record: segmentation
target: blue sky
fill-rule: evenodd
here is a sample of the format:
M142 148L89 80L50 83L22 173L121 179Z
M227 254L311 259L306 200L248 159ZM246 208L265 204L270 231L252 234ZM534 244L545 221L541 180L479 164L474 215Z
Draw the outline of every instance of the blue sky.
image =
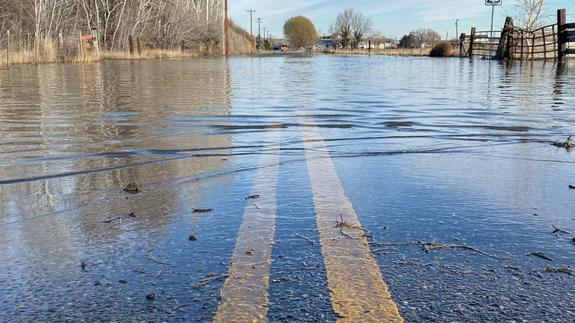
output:
M449 33L449 37L453 37L455 33L455 20L459 18L459 32L469 32L470 27L474 26L481 30L489 30L491 10L484 6L484 0L358 0L351 1L337 0L229 0L230 16L232 20L247 30L249 29L249 14L245 11L252 8L257 11L254 15L254 33L257 34L256 17L260 17L264 20L262 26L271 31L274 36L282 35L283 22L292 16L303 15L311 19L322 34L327 33L329 26L335 19L338 13L348 8L357 10L372 18L375 28L385 36L400 37L412 30L422 27L432 28L442 35ZM556 9L565 7L568 11L568 21L575 21L575 0L547 0L547 13L550 24L554 19ZM516 0L503 0L504 6L496 8L496 27L500 28L503 24L505 16L514 14Z

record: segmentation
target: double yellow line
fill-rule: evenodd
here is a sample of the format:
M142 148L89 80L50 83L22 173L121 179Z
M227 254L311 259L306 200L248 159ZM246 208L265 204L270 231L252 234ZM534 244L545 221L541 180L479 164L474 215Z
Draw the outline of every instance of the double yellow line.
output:
M317 128L302 129L306 160L312 188L317 227L320 234L321 251L324 258L333 310L339 317L339 322L404 322L390 294L375 260L371 254L363 229L350 201L346 196L327 148ZM267 322L269 278L269 272L271 264L271 252L274 240L276 208L276 190L279 167L279 149L275 148L275 153L263 154L260 161L261 165L278 165L272 168L259 168L253 190L255 194L261 195L261 200L247 207L237 240L228 276L221 291L222 300L213 322ZM310 118L301 117L300 123L310 123Z

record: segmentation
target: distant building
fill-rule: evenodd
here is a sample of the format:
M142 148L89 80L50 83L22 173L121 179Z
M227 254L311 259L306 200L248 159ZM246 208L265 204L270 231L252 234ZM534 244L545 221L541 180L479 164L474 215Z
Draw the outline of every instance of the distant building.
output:
M389 49L398 48L399 44L399 42L395 40L383 37L380 37L376 38L371 38L364 40L363 40L359 43L358 47L362 49L367 49L369 48L374 49Z
M314 47L316 49L335 49L340 47L340 41L335 39L327 38L323 38L319 40Z

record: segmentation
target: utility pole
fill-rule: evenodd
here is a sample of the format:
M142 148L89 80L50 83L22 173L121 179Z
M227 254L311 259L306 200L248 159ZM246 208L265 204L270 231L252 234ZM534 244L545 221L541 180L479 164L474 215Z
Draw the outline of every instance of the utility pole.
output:
M223 53L226 58L229 56L229 33L228 12L228 0L224 0L224 17L223 22L224 24L223 29L224 27L223 44Z
M455 35L458 40L460 36L458 26L459 19L456 19L455 23L456 29L456 35Z
M491 15L491 27L490 31L489 48L489 59L493 59L493 32L494 18L495 6L501 6L503 0L485 0L485 5L487 6L491 6L492 10Z
M253 52L253 45L254 47L253 40L253 13L254 13L257 11L253 9L250 9L246 11L250 14L250 42L252 42L252 47L251 51Z
M261 24L263 21L263 19L258 17L257 19L258 27L258 35L257 44L257 48L260 49L261 35Z

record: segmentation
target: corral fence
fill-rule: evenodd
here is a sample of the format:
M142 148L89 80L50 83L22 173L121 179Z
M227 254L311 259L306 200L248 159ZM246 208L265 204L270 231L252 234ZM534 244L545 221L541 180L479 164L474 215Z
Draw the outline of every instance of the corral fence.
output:
M495 33L492 41L490 42L490 31L478 31L472 27L470 35L463 33L460 38L460 45L459 49L461 57L480 57L502 59L533 60L546 60L551 59L560 61L572 55L575 55L575 46L571 47L570 44L575 42L575 23L566 23L566 9L560 9L557 13L557 23L540 27L533 30L526 30L513 25L513 19L508 16L502 30Z

